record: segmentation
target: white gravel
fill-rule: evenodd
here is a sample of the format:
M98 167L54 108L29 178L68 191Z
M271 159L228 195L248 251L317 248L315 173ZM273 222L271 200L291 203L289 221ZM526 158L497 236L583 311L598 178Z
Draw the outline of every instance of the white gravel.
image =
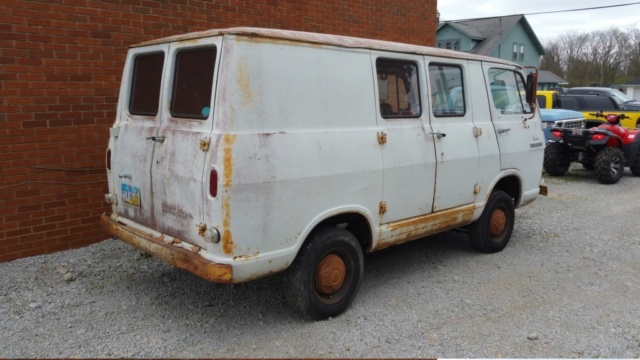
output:
M551 194L517 211L517 221L511 242L503 252L491 255L474 252L464 232L454 231L366 256L364 282L351 308L339 317L320 322L302 321L289 309L279 289L280 275L239 286L215 285L141 254L121 241L107 240L87 248L0 263L0 357L86 357L321 357L358 358L362 357L519 358L543 357L562 358L639 358L640 352L640 180L627 173L617 185L600 185L592 174L575 166L565 178L546 178Z

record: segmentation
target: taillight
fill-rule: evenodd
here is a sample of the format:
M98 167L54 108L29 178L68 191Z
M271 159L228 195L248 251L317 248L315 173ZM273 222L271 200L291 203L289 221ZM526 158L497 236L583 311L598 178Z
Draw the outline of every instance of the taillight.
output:
M607 135L601 134L594 134L592 138L592 140L603 140L606 136Z
M217 196L218 186L218 174L216 170L212 169L210 173L209 186L209 192L212 197L216 197Z
M551 131L551 134L557 137L561 137L562 136L562 132L558 130L553 130L555 131Z
M106 158L106 166L107 170L111 171L111 150L109 149L107 149Z

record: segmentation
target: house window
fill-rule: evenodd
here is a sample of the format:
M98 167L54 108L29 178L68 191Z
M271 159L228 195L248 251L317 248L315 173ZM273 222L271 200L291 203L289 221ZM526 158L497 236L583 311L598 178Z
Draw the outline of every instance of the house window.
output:
M512 60L512 61L516 61L518 60L519 44L517 43L513 43Z
M446 40L438 41L436 45L436 47L441 48L453 50L460 51L460 43L461 43L460 39L452 39L450 40Z
M524 53L525 47L523 43L522 42L519 46L519 61L524 61Z

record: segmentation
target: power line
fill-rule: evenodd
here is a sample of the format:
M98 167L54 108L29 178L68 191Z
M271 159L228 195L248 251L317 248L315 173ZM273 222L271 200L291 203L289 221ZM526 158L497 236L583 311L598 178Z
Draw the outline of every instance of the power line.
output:
M610 5L595 7L584 8L572 9L565 10L549 11L544 12L528 13L522 15L531 15L548 14L553 13L570 12L581 11L592 10L609 8L636 5L640 4L640 2L633 2L635 3L630 3L620 4Z
M572 12L583 11L603 9L610 8L627 6L638 5L640 4L640 2L632 2L634 3L629 3L609 5L603 6L584 8L571 9L561 10L550 11L530 13L518 14L519 15L533 15L548 14L555 13ZM477 18L466 18L468 19L446 20L443 21L460 21L473 20L477 20ZM505 17L503 16L495 16L491 17L486 18L501 17Z

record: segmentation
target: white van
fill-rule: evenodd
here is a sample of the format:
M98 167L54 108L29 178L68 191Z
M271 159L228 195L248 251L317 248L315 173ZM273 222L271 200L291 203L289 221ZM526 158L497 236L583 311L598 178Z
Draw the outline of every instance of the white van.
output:
M138 44L129 50L122 81L116 121L111 129L106 162L109 190L105 197L113 212L102 216L102 226L113 236L189 272L216 283L241 283L286 270L286 294L294 309L317 320L344 312L356 295L363 273L363 254L454 228L467 227L473 246L488 253L504 249L514 227L514 208L534 201L541 190L544 137L535 105L535 75L512 63L497 59L433 48L339 36L257 28L234 28L193 33Z

